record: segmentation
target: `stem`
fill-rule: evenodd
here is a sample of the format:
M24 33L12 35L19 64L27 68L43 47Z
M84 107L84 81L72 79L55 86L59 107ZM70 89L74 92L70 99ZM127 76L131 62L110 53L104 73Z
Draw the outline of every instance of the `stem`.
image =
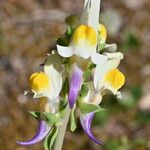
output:
M65 134L68 122L69 121L70 111L69 105L67 105L66 111L64 115L64 118L62 119L62 123L59 127L59 129L55 144L54 146L54 150L62 150L62 147Z

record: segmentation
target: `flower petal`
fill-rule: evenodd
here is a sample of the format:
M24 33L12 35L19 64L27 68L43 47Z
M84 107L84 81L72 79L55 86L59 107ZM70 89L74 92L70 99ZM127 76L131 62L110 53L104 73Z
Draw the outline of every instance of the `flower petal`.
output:
M89 46L88 42L86 40L84 43L84 40L81 44L75 45L74 44L75 53L76 55L85 59L89 58L92 54L92 53L96 52L96 46Z
M78 95L78 93L81 87L82 81L82 77L83 73L82 70L75 65L71 76L70 83L69 91L69 95L68 99L69 97L69 103L71 109L73 107Z
M81 18L80 19L80 24L88 24L88 17L90 5L90 0L85 0L84 3L84 7Z
M59 55L61 55L63 57L69 57L73 55L74 51L73 52L73 47L72 46L66 47L58 45L57 44L57 48Z
M91 3L90 7L88 25L93 27L94 28L96 32L98 32L99 20L99 16L100 6L100 2L102 1L98 0L91 0L93 1L89 0L91 1L90 5Z
M92 120L94 116L94 112L90 112L92 113L89 113L85 115L80 116L80 122L82 127L84 131L88 136L88 137L96 143L102 145L103 143L94 137L94 136L91 131L91 126Z
M54 100L58 97L62 87L62 77L60 73L55 69L54 69L53 65L50 65L50 66L46 64L45 66L44 64L44 71L49 77L51 81L51 85L50 90L47 91L48 98L51 100Z
M114 42L113 44L106 44L105 48L107 52L115 52L117 50L117 46Z
M114 68L117 68L119 64L121 59L123 59L123 54L119 52L115 52L117 53L106 53L107 59L108 60L104 63L102 64L104 65L97 65L95 70L94 77L94 85L96 90L99 91L101 87L100 86L99 84L98 86L99 81L102 80L103 77L106 72Z
M93 53L91 57L92 62L97 65L101 65L106 62L107 58L107 56L96 53Z
M17 144L22 145L30 145L35 144L39 142L44 139L49 132L51 128L44 122L46 121L41 120L39 123L39 127L37 132L35 136L29 140L24 142L20 141L16 141Z

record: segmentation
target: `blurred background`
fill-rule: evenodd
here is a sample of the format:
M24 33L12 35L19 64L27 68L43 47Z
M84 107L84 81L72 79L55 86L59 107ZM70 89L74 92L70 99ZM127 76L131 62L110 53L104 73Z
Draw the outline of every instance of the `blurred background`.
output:
M25 140L34 135L38 122L27 113L30 110L39 110L40 105L38 101L32 99L32 97L23 95L24 90L28 89L28 79L31 73L40 70L39 64L43 63L47 53L55 48L56 38L60 36L64 33L66 26L64 22L65 17L72 14L78 14L81 12L83 5L83 0L0 0L0 150L43 150L43 143L27 147L18 146L15 142L18 139ZM123 100L118 100L112 95L105 96L102 105L107 111L96 114L93 123L93 131L96 136L97 137L105 142L105 146L99 146L92 142L82 131L80 125L74 134L68 131L65 137L65 141L63 146L63 150L150 150L150 21L149 17L150 11L150 5L149 0L102 0L101 13L101 22L107 27L108 33L107 43L112 43L114 42L118 44L118 50L124 53L125 57L120 66L120 70L123 71L126 76L126 83L122 90L123 96Z

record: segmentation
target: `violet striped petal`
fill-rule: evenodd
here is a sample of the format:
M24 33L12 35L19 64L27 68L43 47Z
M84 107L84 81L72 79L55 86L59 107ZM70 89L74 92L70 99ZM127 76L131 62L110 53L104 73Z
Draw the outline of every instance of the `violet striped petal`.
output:
M25 145L30 145L35 144L39 142L44 139L49 132L51 128L47 125L45 121L41 120L39 122L39 126L37 132L35 136L29 140L24 142L20 141L16 141L17 144L27 146Z
M76 66L75 65L71 76L70 83L69 92L69 96L68 96L70 108L72 108L74 105L78 95L79 91L81 87L82 81L82 77L83 73L81 69Z
M92 133L91 128L91 124L94 116L94 112L90 112L92 113L89 113L85 115L80 116L80 122L82 127L84 131L88 136L88 137L96 143L102 145L103 145L103 143L97 139L96 139Z

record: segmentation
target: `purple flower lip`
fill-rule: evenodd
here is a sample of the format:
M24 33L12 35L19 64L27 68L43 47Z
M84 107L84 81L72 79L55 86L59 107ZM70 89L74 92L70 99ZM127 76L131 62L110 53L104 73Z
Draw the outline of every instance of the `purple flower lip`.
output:
M94 116L94 112L90 112L92 113L89 113L85 115L80 116L80 122L82 127L84 131L90 139L94 141L96 143L100 145L104 145L102 142L95 138L91 131L91 124Z
M23 141L16 141L17 144L25 146L35 144L39 142L44 139L49 132L51 128L47 125L45 121L41 120L39 122L39 126L37 132L34 137L27 141L21 142Z
M81 69L76 66L75 65L70 79L70 81L69 94L68 99L69 97L69 102L70 108L73 108L74 105L78 95L79 91L81 87L82 81L82 77L83 73Z

